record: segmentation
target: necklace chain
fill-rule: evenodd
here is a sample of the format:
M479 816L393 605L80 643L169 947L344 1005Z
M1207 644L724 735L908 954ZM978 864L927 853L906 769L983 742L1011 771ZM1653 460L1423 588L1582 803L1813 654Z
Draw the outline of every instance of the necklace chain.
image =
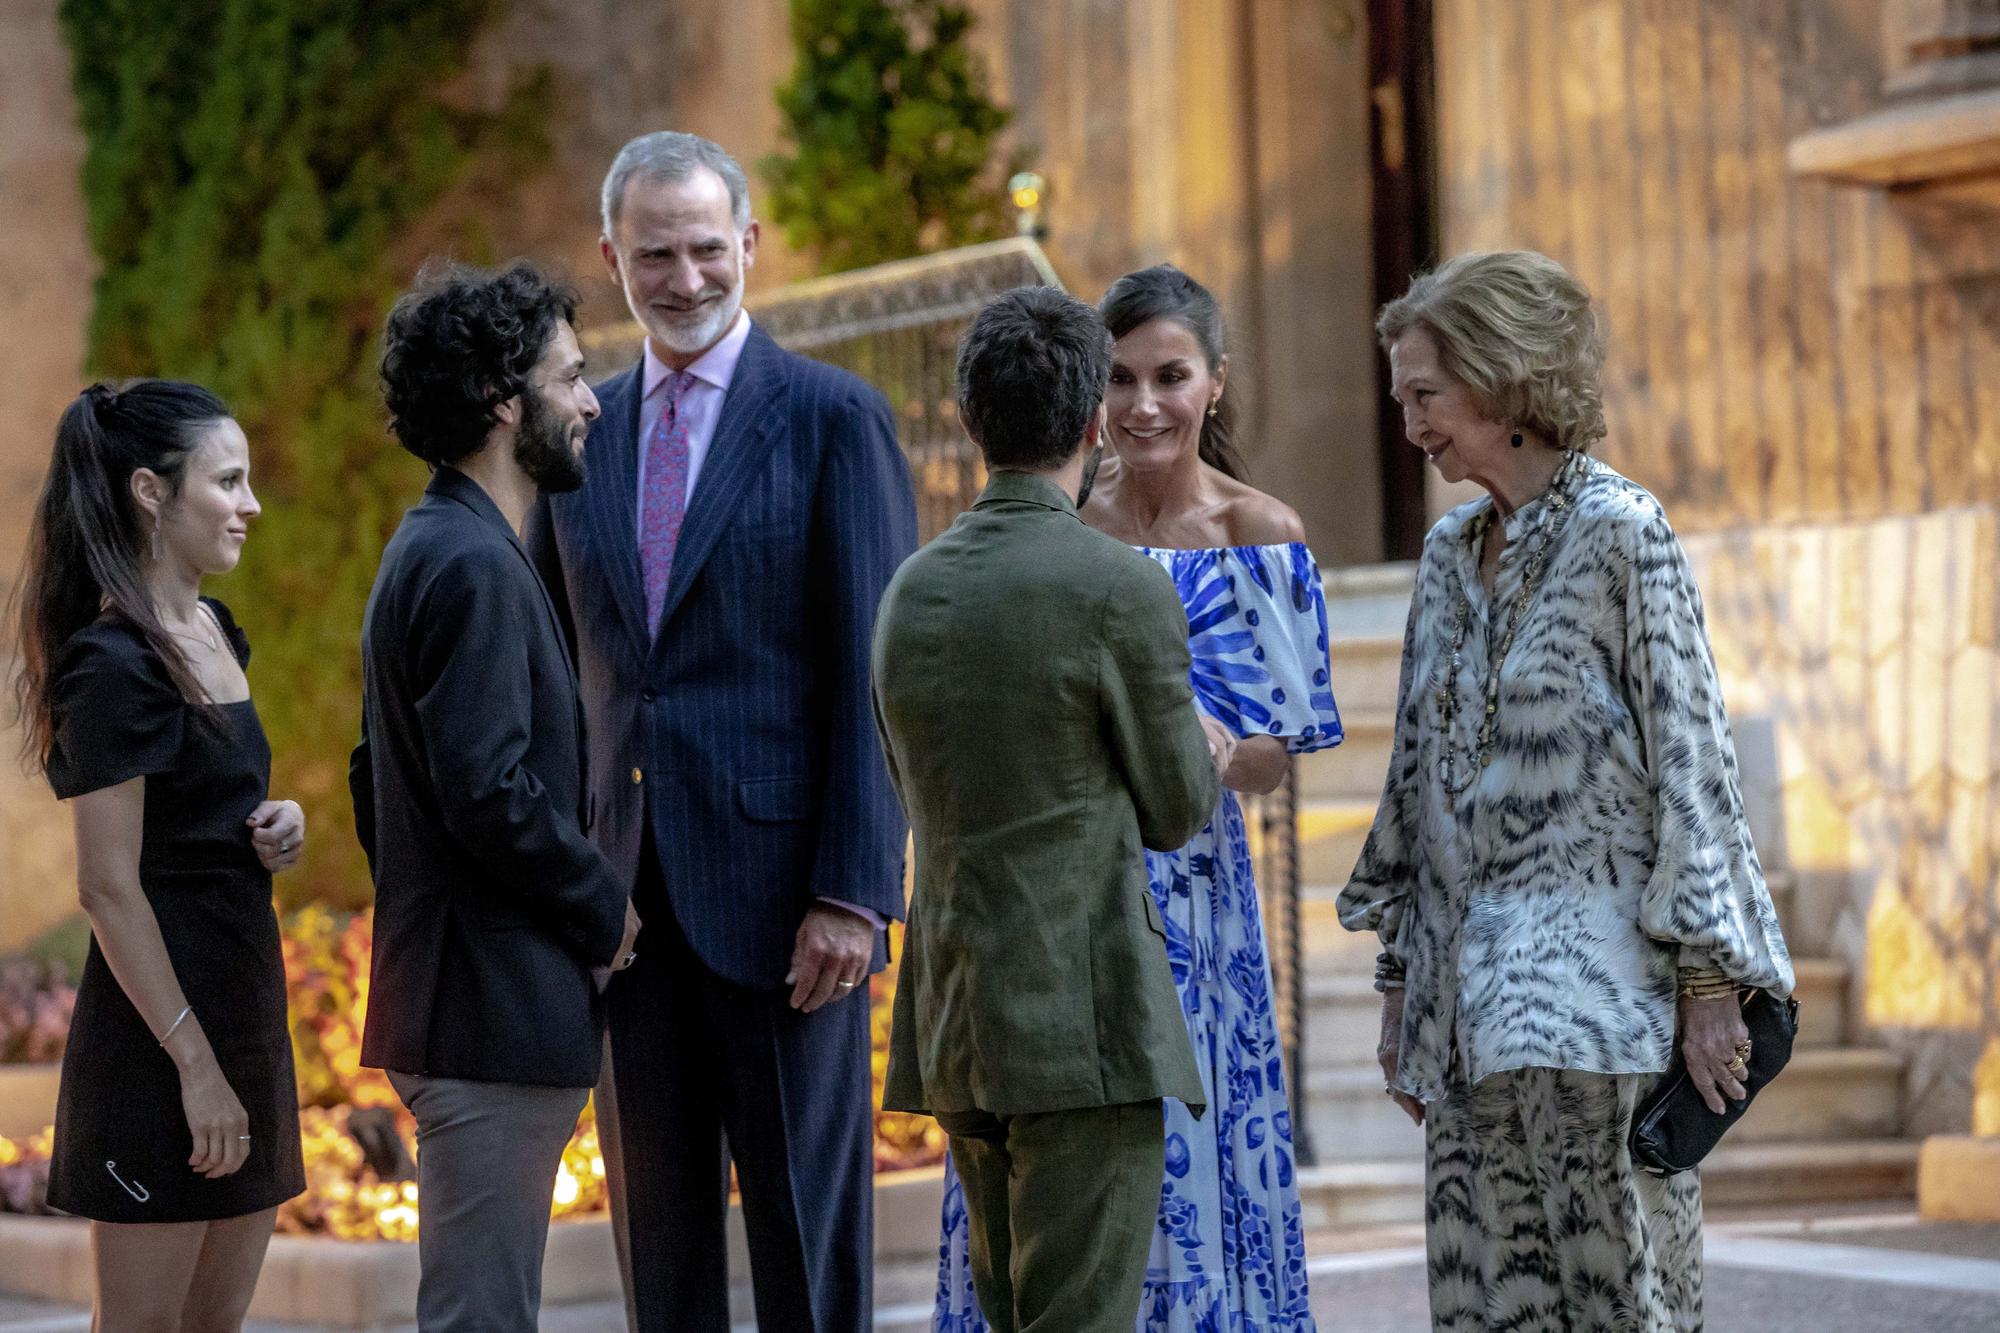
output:
M174 637L190 642L199 644L212 651L220 651L223 645L219 632L219 625L212 611L198 600L194 626L202 632L198 635L169 630Z
M1476 763L1462 759L1455 734L1455 721L1459 710L1458 683L1471 616L1470 595L1461 576L1454 629L1445 670L1445 682L1436 694L1445 739L1438 774L1448 796L1454 799L1468 790L1492 760L1492 742L1496 730L1501 669L1519 631L1527 609L1538 588L1548 560L1567 519L1571 496L1568 488L1576 470L1566 466L1548 491L1547 503L1554 512L1553 519L1530 554L1518 592L1510 606L1505 631L1492 656L1484 686L1484 706L1477 735Z

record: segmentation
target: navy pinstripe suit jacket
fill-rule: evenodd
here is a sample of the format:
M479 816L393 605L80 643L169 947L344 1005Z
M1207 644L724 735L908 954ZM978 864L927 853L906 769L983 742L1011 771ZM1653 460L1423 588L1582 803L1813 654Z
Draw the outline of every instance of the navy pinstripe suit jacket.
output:
M596 386L603 413L590 430L582 490L543 498L530 518L527 543L572 637L592 736L590 784L595 803L593 838L632 884L648 817L668 897L688 942L718 975L743 985L781 987L802 915L817 896L838 897L900 920L904 913L902 863L906 830L874 733L869 697L869 652L876 607L891 575L916 546L913 489L886 400L856 376L783 350L753 323L683 523L657 636L647 637L637 539L638 423L643 371L639 365Z

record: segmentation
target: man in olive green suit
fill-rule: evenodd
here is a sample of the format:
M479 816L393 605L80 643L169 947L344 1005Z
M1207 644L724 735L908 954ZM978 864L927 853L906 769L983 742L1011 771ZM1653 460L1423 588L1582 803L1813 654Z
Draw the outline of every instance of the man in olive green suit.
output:
M1163 1097L1178 1097L1200 1114L1204 1100L1140 850L1181 847L1209 818L1235 740L1193 707L1185 610L1162 568L1077 519L1075 498L1100 433L1111 341L1095 311L1052 288L1022 289L1000 296L973 321L958 355L960 420L984 454L992 480L974 508L900 568L880 605L873 650L874 705L892 777L914 833L917 868L898 986L884 1108L933 1113L947 1132L965 1192L975 1293L995 1333L1126 1333L1136 1316L1163 1175Z

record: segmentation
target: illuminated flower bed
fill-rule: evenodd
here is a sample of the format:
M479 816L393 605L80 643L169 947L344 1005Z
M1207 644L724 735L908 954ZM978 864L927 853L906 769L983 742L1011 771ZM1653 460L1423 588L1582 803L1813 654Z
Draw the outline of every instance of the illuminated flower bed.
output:
M357 1240L412 1241L416 1236L418 1190L414 1181L380 1179L348 1124L353 1113L379 1107L390 1114L406 1155L414 1153L414 1124L383 1074L360 1065L360 1044L367 999L372 917L308 908L286 921L284 946L307 1184L305 1193L281 1206L277 1225L280 1232ZM608 1209L608 1197L593 1108L587 1107L562 1158L552 1205L553 1217L581 1216ZM0 1139L0 1211L41 1212L52 1133L45 1131L26 1140ZM943 1132L929 1118L877 1111L875 1121L875 1164L878 1172L933 1164L943 1159ZM875 978L870 996L874 1101L879 1104L885 1067L894 971Z

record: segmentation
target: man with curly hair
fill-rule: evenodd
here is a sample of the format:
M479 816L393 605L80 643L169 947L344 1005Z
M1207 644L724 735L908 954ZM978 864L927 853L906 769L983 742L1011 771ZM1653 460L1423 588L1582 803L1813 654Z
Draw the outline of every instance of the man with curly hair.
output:
M421 1213L418 1324L424 1332L534 1333L551 1196L562 1151L599 1073L605 980L631 963L638 925L626 884L588 838L584 719L577 679L553 605L519 538L527 513L541 492L574 490L583 483L582 445L599 405L583 378L571 294L522 263L495 275L456 267L429 278L397 304L388 321L381 371L392 426L402 445L432 468L431 482L385 549L365 615L363 733L349 769L357 827L378 891L363 1063L384 1069L418 1124Z

